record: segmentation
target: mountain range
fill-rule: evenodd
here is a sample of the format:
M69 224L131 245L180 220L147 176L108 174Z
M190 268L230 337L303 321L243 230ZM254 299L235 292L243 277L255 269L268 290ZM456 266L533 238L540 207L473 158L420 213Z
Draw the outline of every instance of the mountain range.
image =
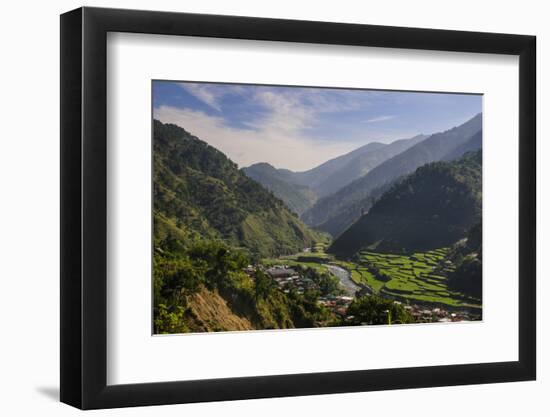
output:
M340 247L353 247L357 235L364 232L365 222L372 225L372 218L378 218L378 225L369 227L369 235L378 236L381 232L375 230L385 220L395 205L428 212L428 208L407 199L399 187L422 188L426 194L423 201L430 201L429 194L437 195L436 186L448 187L433 180L419 185L424 175L439 176L450 184L456 170L453 164L463 160L461 156L480 150L482 141L481 113L461 125L428 137L421 135L387 144L375 142L363 146L349 153L330 160L308 171L298 172L276 168L266 163L260 163L241 169L221 152L177 126L154 121L154 202L155 238L162 239L169 235L184 241L191 241L197 238L220 239L234 246L247 248L253 256L264 257L297 252L324 238L312 228L332 234L334 240L332 251L341 254ZM390 236L383 239L380 247L386 250L409 250L414 244L403 242L392 245L396 238ZM317 198L324 184L346 184L330 195ZM375 242L363 236L360 240L361 245L372 246ZM403 214L404 221L413 224L429 224L413 221ZM397 195L395 203L387 205L393 195ZM415 229L418 236L422 235L421 230Z
M153 197L154 247L153 269L154 333L173 333L328 326L341 324L340 316L318 303L318 293L308 288L282 291L262 266L283 255L323 251L330 239L318 229L332 232L333 240L327 251L351 263L361 249L391 253L405 253L452 247L450 262L456 267L448 282L455 290L477 297L481 294L481 114L460 126L428 137L421 135L387 144L374 142L304 172L295 172L261 163L242 169L220 151L178 126L153 120ZM308 285L331 276L308 266ZM318 259L315 254L307 260Z
M478 149L481 145L481 139L482 119L480 113L463 124L443 132L434 134L374 167L365 175L355 180L331 195L320 199L309 209L301 215L301 219L307 224L315 228L328 232L336 238L366 211L370 208L375 199L396 180L413 172L422 165L436 161L455 159L467 151Z
M267 163L258 163L242 169L244 173L270 190L300 216L316 203L317 199L330 195L355 180L363 176L379 164L411 147L425 139L426 135L418 135L412 138L397 140L389 144L374 142L369 143L346 154L330 160L312 169L301 172L294 172L287 169L278 169Z
M365 212L369 210L373 202L397 180L413 172L417 168L427 163L438 161L448 161L458 158L465 153L481 148L482 134L481 113L461 125L446 131L429 135L418 135L412 138L397 140L389 144L372 142L346 154L330 160L308 171L296 172L286 169L274 167L267 163L258 163L242 169L246 175L260 183L280 199L308 225L337 237Z
M437 162L426 164L420 167L411 175L396 183L375 202L371 209L336 239L328 251L342 257L349 257L363 248L385 252L398 253L410 253L418 251L426 251L448 246L467 236L469 229L481 221L481 167L482 157L481 150L469 152L459 159L451 162Z

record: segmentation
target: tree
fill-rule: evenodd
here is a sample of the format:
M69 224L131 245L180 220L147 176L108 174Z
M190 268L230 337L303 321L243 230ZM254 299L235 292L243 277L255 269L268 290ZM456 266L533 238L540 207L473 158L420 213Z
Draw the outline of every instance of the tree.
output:
M183 321L184 309L178 306L169 307L164 304L159 304L156 309L155 320L154 318L155 334L162 334L185 333L190 331Z
M273 289L274 285L273 281L265 272L258 270L255 273L255 299L266 299L269 295Z
M353 316L352 323L357 325L362 324L371 324L375 325L392 323L408 323L412 322L412 318L408 312L400 305L391 300L386 299L373 295L368 295L356 299L351 303L347 311L348 316Z

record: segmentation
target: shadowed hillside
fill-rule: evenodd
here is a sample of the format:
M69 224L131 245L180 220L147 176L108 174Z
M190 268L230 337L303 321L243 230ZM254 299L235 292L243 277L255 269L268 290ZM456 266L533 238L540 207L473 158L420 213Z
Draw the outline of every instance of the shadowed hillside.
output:
M362 217L340 236L329 249L330 253L349 258L363 248L379 251L398 253L408 253L416 251L425 251L448 246L465 237L472 226L481 220L481 151L469 153L455 162L438 162L425 165L387 191L372 207L369 212Z

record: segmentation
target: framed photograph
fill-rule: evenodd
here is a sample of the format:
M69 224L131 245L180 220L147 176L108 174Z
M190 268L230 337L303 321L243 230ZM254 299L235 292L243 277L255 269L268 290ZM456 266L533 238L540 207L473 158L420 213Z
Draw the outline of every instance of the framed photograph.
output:
M61 402L86 409L535 380L536 373L535 258L536 233L535 38L531 36L227 16L90 8L81 8L61 15Z

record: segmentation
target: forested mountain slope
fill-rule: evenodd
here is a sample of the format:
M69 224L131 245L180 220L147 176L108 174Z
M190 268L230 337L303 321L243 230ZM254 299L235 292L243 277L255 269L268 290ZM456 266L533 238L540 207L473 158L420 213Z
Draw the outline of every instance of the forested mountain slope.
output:
M409 253L415 251L425 251L448 246L465 237L471 227L480 222L481 216L481 166L482 156L481 150L474 153L468 153L462 158L453 162L438 162L427 164L419 168L415 172L396 184L376 201L372 208L338 238L328 250L341 257L350 257L363 248L396 253Z
M461 241L453 247L450 256L451 261L456 265L456 269L450 274L449 281L449 287L467 294L481 299L482 295L482 223L478 222L469 231L466 239Z
M201 238L220 239L232 245L247 248L254 256L271 256L296 252L311 245L318 236L289 211L284 203L238 169L236 164L219 151L175 125L163 124L155 119L154 126L154 205L155 239L163 239L170 235L183 241Z

